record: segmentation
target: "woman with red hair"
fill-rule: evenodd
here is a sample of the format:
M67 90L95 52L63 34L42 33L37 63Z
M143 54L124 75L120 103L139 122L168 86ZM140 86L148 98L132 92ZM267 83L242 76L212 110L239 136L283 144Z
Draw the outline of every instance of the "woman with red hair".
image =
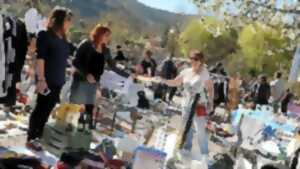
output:
M87 115L87 120L89 124L89 128L92 129L94 128L93 121L93 115L94 105L96 97L96 93L98 86L100 78L103 73L106 60L106 52L110 52L107 46L110 40L111 30L105 26L97 25L93 29L90 34L90 38L82 41L78 48L75 59L73 63L76 70L73 77L73 82L71 88L71 94L70 99L71 103L80 104L84 104Z

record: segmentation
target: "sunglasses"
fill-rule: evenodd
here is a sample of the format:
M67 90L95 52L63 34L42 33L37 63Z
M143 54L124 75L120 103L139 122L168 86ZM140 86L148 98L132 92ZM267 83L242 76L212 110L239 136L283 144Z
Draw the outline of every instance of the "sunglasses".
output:
M195 57L190 57L189 59L193 61L199 61L199 59Z

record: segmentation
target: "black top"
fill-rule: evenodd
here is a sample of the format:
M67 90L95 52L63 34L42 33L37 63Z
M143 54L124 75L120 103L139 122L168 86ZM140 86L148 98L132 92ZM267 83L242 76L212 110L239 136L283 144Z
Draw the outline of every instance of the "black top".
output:
M127 60L124 55L122 51L120 49L119 51L118 49L117 54L115 58L116 61L126 61Z
M256 84L255 87L255 100L257 104L259 104L263 105L268 104L269 99L271 91L271 88L269 84L268 83L264 83L262 84Z
M151 76L155 76L155 73L157 65L154 59L151 58L150 61L144 60L146 59L142 60L141 65L143 69L143 74L148 74L148 70L150 67L151 72Z
M287 93L283 99L282 102L282 104L288 104L291 100L293 98L293 94L291 92L287 92Z
M161 77L165 78L163 79L168 79L168 80L176 78L176 77L178 73L178 71L176 66L172 59L170 59L166 60L163 64L163 66L161 72Z
M83 41L82 41L78 48L75 58L74 62L73 63L76 68L81 74L85 78L88 74L92 74L97 82L98 81L99 81L101 76L103 73L106 59L104 53L106 51L104 48L102 53L98 53L95 48L93 44L90 40L85 40Z
M67 60L70 52L69 51L69 43L64 39L59 38L59 37L52 33L48 31L42 31L38 34L37 43L37 58L39 59L43 59L45 62L45 76L47 84L51 86L62 86L65 82L65 72L67 64Z

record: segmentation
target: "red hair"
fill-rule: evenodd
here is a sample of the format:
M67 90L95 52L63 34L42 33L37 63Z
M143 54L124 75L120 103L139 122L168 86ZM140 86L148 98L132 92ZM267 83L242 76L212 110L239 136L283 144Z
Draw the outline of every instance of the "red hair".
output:
M101 42L102 39L104 35L108 33L109 33L110 35L111 31L108 27L103 26L99 24L97 25L93 28L93 29L90 34L90 38L92 42L93 42L95 46L98 46Z

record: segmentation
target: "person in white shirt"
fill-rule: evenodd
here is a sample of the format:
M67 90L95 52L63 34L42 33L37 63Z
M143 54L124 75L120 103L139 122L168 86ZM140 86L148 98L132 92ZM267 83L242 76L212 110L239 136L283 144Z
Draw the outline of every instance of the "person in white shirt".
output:
M172 87L183 86L184 90L183 93L182 108L183 126L185 126L191 111L192 103L195 95L200 93L200 99L196 108L196 113L194 117L194 128L198 137L197 138L198 143L200 148L200 154L202 154L204 158L208 158L208 137L206 129L207 119L207 111L210 112L213 107L213 87L207 67L204 60L204 55L200 52L195 50L190 53L190 61L191 67L184 69L176 78L172 80L168 80L162 79L157 78L157 81ZM193 130L189 130L186 140L181 151L181 155L185 156L189 154L192 148L193 136ZM204 107L206 112L198 112L198 107Z
M275 112L277 112L280 105L279 105L285 93L285 83L283 79L282 78L282 73L280 72L276 72L274 76L276 78L270 83L271 89L271 102L274 108Z

